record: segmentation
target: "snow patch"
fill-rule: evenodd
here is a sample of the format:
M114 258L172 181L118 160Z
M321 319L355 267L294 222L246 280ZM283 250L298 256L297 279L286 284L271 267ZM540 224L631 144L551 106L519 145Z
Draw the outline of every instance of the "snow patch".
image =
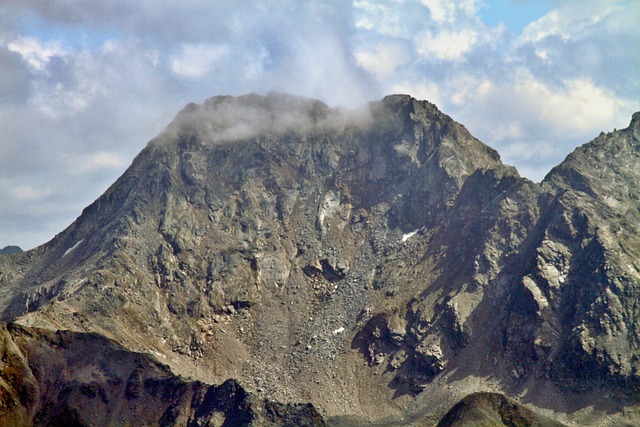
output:
M331 333L334 335L336 335L341 333L344 332L345 328L343 327L339 327L341 328L336 329Z
M325 220L331 217L335 214L337 210L340 205L340 192L336 192L329 190L325 195L322 203L320 206L318 214L318 221L320 226L323 231L325 231Z
M67 255L72 251L78 247L83 241L85 239L82 239L76 243L70 248L66 250L62 257L66 256Z
M418 233L419 229L417 229L407 233L403 234L402 238L402 242L406 242L408 239L412 237Z

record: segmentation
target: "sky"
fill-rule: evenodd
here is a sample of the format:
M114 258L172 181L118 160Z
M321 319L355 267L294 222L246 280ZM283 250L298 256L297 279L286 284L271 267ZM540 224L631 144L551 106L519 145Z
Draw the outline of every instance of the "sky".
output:
M393 93L403 93L432 102L501 154L504 163L516 166L522 176L538 181L576 147L593 139L601 132L628 127L632 113L640 109L640 0L305 0L109 0L0 0L0 248L15 244L26 250L46 242L65 228L124 172L135 156L189 102L201 103L214 95L265 94L274 90L320 99L331 106L354 107Z

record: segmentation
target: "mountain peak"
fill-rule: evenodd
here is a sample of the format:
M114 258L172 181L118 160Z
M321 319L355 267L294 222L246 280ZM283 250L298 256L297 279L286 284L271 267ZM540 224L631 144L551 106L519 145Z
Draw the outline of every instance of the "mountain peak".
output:
M550 410L586 414L597 402L612 409L621 395L635 406L640 374L639 297L640 291L637 139L627 129L603 135L573 152L542 186L528 181L500 162L499 155L431 103L403 95L391 95L357 110L334 109L319 101L278 93L215 97L184 107L171 124L137 156L128 170L71 225L50 242L21 256L0 257L0 307L3 319L34 328L87 332L101 334L132 351L151 353L179 374L217 385L233 377L249 393L280 402L311 402L323 415L375 425L402 418L433 425L420 417L437 417L471 391L491 390L505 395L477 396L470 401L491 418L502 417L505 404L528 416L505 397L520 396L530 404ZM69 334L47 332L34 345L51 347L52 359L71 343ZM133 366L117 380L137 398L145 374ZM86 396L108 396L92 383L78 390ZM57 408L45 397L27 401ZM50 371L35 367L45 384ZM631 128L637 129L639 115L634 115ZM182 395L169 389L163 396Z
M636 197L640 196L637 185L640 180L640 160L637 156L632 154L637 152L640 139L640 112L635 112L632 117L629 127L600 135L591 141L577 148L560 164L552 169L543 181L550 183L561 188L570 188L606 199L626 199L631 193Z
M219 143L250 139L262 134L281 135L288 132L303 135L314 130L324 130L342 125L348 120L355 120L356 114L349 114L337 109L332 109L319 100L303 98L278 92L271 92L265 96L252 94L235 97L231 96L218 96L210 98L200 105L193 103L187 105L176 117L164 132L174 135L178 133L199 135L199 139Z
M313 135L337 136L347 133L353 134L370 132L389 135L388 143L404 132L406 139L416 140L410 151L415 151L420 143L427 152L423 152L423 157L427 158L432 150L438 150L442 155L455 157L455 164L466 164L460 171L465 177L481 164L485 167L500 162L498 153L475 138L461 125L442 112L432 103L417 100L408 95L391 95L357 109L331 108L319 100L295 96L278 92L271 92L265 96L251 94L237 97L229 96L218 96L208 99L201 105L189 104L180 112L159 138L163 140L185 140L195 136L198 141L216 144L260 138L264 141L269 140L276 141L275 137L289 134L304 142Z

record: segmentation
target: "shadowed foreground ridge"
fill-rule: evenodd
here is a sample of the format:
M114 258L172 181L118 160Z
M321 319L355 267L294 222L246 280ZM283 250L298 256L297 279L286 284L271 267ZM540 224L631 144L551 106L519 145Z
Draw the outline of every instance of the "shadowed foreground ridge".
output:
M539 184L520 177L514 168L501 164L498 154L428 102L397 94L353 111L333 109L318 101L274 93L267 96L215 97L201 105L189 104L136 158L129 169L69 227L46 244L34 250L0 257L0 312L6 325L4 352L23 352L22 371L0 365L0 381L6 401L16 403L4 416L31 425L42 419L102 402L77 422L100 424L107 414L118 413L143 425L181 425L181 419L214 426L233 418L226 409L227 394L247 396L239 405L258 418L279 425L367 425L434 425L459 401L474 392L483 414L500 415L501 398L527 419L585 425L638 423L639 354L638 301L640 289L640 113L634 114L629 128L601 135L573 152ZM153 361L164 382L143 389L151 395L166 390L159 402L145 405L150 415L139 419L118 387L84 393L80 389L96 372L108 379L111 367L133 357ZM78 374L72 385L48 377L50 358L64 360L68 352L49 336L72 334L77 350L98 338L120 349L102 357L101 368L78 368L94 361L74 358ZM41 356L33 362L18 335L35 337ZM36 377L26 399L16 380ZM187 418L167 418L166 410Z
M29 425L64 426L134 426L149 425L168 426L181 425L193 427L211 425L275 425L325 426L324 422L312 405L287 405L266 401L250 395L233 379L219 386L207 385L197 381L189 382L175 376L166 367L147 355L131 352L98 335L27 328L11 323L0 331L2 348L2 394L0 398L0 425L13 426Z

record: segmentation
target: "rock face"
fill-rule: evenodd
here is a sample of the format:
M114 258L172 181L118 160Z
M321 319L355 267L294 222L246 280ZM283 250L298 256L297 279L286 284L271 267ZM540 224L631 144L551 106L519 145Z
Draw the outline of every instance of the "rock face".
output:
M448 409L470 392L491 391L514 397L560 420L599 423L603 417L632 423L639 385L638 301L640 289L640 113L635 114L629 128L602 135L574 152L538 185L520 177L514 168L501 164L498 154L430 103L397 94L357 111L334 110L317 101L278 94L212 98L201 105L189 105L139 154L125 174L67 229L41 248L0 259L0 308L3 320L32 328L100 334L132 352L151 354L177 374L214 385L232 379L248 392L284 404L312 403L332 425L397 422L435 424Z

